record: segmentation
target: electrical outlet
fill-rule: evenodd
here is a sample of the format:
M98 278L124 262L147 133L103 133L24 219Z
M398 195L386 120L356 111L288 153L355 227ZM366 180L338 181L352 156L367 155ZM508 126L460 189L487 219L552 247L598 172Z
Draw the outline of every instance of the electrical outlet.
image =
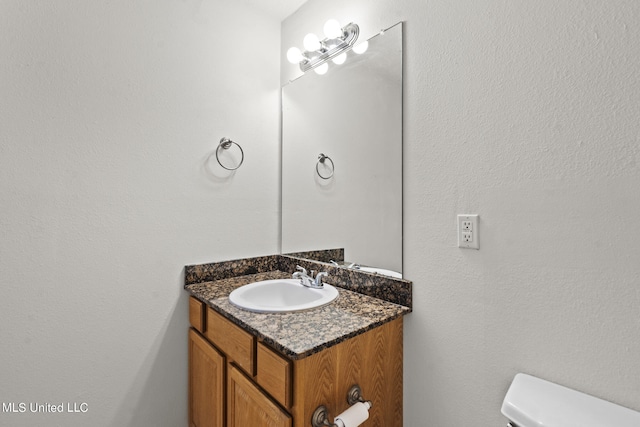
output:
M479 241L478 214L462 214L457 216L458 224L458 247L470 249L479 249Z

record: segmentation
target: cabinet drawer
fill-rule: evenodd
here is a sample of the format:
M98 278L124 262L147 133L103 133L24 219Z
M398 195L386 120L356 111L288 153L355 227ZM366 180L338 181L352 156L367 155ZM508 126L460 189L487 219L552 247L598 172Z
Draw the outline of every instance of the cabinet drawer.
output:
M205 325L204 316L205 312L204 305L205 304L193 297L190 297L189 302L189 320L192 327L202 333L204 333L205 329Z
M205 336L216 346L246 372L252 376L255 374L255 340L253 336L231 322L207 306L206 325L206 329Z
M260 386L264 388L271 396L286 408L290 408L292 403L292 384L291 380L292 374L292 369L291 362L277 354L272 350L262 343L257 343L257 375L256 380Z

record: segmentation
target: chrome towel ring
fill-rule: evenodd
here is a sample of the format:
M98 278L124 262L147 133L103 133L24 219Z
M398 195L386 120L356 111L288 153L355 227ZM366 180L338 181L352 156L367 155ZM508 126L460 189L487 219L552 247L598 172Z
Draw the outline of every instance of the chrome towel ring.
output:
M325 180L327 180L333 177L335 169L334 163L331 158L322 153L320 153L318 157L318 161L316 165L316 171L319 177ZM319 169L320 164L324 165L327 160L331 163L330 167L331 171L329 175L323 176L321 173Z
M242 164L244 160L244 153L242 147L236 142L229 139L230 138L223 137L220 142L216 149L215 153L216 155L216 159L222 168L231 171L237 170ZM228 167L223 164L220 159L219 156L220 149L227 150L233 145L237 146L240 151L241 157L239 164L235 167Z

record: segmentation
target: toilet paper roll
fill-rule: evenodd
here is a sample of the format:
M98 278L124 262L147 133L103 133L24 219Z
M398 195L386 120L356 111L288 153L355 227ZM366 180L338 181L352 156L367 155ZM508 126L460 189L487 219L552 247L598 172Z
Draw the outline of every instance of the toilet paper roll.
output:
M335 417L334 423L341 427L357 427L369 418L369 411L370 405L365 402L357 402L349 408L342 413Z

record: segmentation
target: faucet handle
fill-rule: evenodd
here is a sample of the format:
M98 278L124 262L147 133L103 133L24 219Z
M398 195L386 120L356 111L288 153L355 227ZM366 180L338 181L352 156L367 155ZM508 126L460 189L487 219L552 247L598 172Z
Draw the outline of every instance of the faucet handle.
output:
M296 266L296 270L300 271L305 275L307 275L307 270L304 268L298 265Z
M328 273L326 272L319 272L315 278L314 283L315 287L323 287L322 277L324 277L328 276Z

